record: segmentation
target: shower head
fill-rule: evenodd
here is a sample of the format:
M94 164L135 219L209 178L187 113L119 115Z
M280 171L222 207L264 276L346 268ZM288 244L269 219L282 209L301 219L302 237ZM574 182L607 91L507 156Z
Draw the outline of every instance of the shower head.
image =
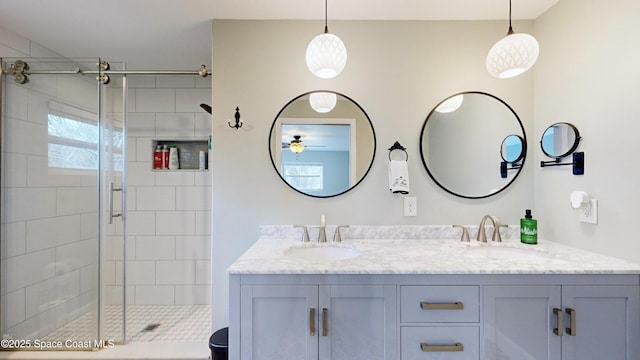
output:
M206 104L200 104L200 107L210 114L212 114L212 110L211 106L210 106Z

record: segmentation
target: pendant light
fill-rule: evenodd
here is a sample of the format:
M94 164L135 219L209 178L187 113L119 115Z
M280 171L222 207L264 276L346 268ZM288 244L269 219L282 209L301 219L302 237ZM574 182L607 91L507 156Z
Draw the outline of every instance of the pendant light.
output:
M528 34L522 33L514 33L511 23L511 0L509 2L509 29L506 37L497 42L490 50L486 60L486 64L488 72L495 77L504 79L514 77L523 73L533 66L538 57L539 51L539 47L538 43L534 37Z
M347 58L347 53L345 45L339 37L328 32L327 19L327 0L325 0L325 28L324 33L317 36L309 43L306 52L306 62L309 69L313 74L320 78L329 79L334 77L341 73L346 64Z
M327 92L315 92L310 94L309 99L310 105L312 109L319 113L327 113L331 111L335 108L337 101L337 96L335 93Z

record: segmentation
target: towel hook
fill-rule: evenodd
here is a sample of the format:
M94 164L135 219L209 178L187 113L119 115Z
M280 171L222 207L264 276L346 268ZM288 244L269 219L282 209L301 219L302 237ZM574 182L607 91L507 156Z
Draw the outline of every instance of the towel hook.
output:
M235 116L234 114L235 120L235 125L232 125L228 120L228 124L230 128L234 128L237 130L242 127L243 123L240 119L241 116L239 112L239 107L236 107L235 112Z
M394 141L396 142L388 149L389 151L389 161L391 161L391 152L395 150L399 150L404 151L406 159L404 160L407 161L408 161L408 154L405 147L403 147L398 141Z

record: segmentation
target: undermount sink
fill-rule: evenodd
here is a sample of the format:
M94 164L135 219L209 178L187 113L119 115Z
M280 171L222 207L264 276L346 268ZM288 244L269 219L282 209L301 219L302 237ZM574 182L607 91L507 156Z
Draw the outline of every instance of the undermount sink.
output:
M488 245L486 246L471 246L465 249L464 257L469 258L480 259L484 258L502 260L509 260L533 262L543 262L552 259L552 256L545 252L532 249L528 249L515 247L497 246Z
M344 260L354 258L360 255L359 251L351 247L340 245L321 243L317 243L315 244L294 245L284 250L284 254L289 257L303 260L316 261L331 261Z

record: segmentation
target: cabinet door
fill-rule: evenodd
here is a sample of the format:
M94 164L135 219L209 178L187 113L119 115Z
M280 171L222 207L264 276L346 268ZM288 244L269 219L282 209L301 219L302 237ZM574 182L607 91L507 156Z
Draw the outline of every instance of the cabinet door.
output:
M241 360L306 359L317 359L318 355L317 320L317 312L318 286L268 286L246 285L241 287L241 330L240 337L241 343L240 356Z
M397 344L396 286L321 286L319 300L320 308L319 351L320 359L343 360L375 360L398 359ZM323 334L323 327L328 331Z
M561 290L559 286L485 286L483 290L483 313L484 317L482 349L483 354L482 359L509 359L530 360L561 359L561 337L553 334L553 328L557 327L557 317L552 310L561 306Z
M571 328L571 320L567 309L572 309L574 318L572 331L567 330L563 337L562 349L563 359L575 360L590 359L640 359L640 328L639 300L640 294L638 286L564 286L562 292L563 307L565 311L565 328Z

